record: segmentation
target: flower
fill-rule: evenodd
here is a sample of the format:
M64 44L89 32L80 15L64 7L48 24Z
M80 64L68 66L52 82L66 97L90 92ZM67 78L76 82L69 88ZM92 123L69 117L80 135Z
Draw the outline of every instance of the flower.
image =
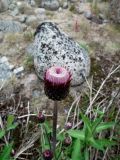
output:
M39 112L38 118L40 123L44 123L45 119L45 117L43 113L41 112Z
M67 122L65 126L65 129L68 130L72 128L72 123L71 122Z
M45 93L49 98L53 100L57 100L59 101L65 99L69 92L69 90L71 79L71 75L69 71L65 68L56 66L54 66L50 68L45 72L44 83L45 84L44 87Z
M72 139L69 135L68 137L66 137L64 141L64 145L67 147L72 143Z
M43 153L43 156L44 160L52 160L53 156L53 155L52 151L48 149L49 150L45 150Z

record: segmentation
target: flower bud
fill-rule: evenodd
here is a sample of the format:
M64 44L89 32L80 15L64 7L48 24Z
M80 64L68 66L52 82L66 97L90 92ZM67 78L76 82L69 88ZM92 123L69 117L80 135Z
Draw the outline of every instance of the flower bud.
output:
M72 123L71 122L67 122L65 126L65 129L68 130L72 128Z
M64 145L67 147L72 143L72 139L69 135L68 137L66 137L64 141Z
M38 118L40 123L44 123L45 121L45 117L43 113L41 112L39 112Z
M53 155L52 151L48 149L49 150L45 150L43 153L43 156L44 160L52 160L53 156Z

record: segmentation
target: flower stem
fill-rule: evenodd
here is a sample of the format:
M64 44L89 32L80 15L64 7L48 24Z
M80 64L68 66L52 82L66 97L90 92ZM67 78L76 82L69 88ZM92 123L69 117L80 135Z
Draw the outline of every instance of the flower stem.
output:
M56 140L56 136L57 122L57 113L58 115L57 110L57 101L54 101L54 105L53 114L53 153L55 157L56 142L58 142Z

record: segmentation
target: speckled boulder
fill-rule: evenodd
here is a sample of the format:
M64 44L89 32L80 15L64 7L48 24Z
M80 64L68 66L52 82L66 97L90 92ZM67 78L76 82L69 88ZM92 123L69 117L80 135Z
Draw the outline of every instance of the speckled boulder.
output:
M44 73L48 67L55 65L60 66L65 66L71 71L72 75L72 85L78 85L84 81L84 76L88 77L90 70L90 59L88 54L86 50L79 45L79 44L75 42L64 33L60 31L60 29L53 23L49 22L45 22L43 23L37 27L35 34L34 47L34 54L33 52L34 58L34 63L38 76L42 79L43 79Z

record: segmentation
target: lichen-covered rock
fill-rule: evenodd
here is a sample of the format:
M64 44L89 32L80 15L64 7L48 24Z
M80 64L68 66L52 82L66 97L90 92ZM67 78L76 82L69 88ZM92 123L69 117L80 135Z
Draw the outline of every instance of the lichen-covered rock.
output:
M51 11L56 10L58 9L60 5L58 1L59 0L35 0L36 3L38 7L42 7L48 10L53 10Z
M49 22L45 22L43 23L37 27L35 34L34 49L33 53L34 55L34 64L39 77L42 79L44 78L44 73L48 67L55 65L58 66L65 66L69 69L72 74L72 83L73 85L77 85L84 81L84 76L88 77L90 69L90 59L88 54L86 50L79 45L79 44L75 42L64 33L60 31L58 27L53 23Z
M22 32L24 28L20 23L15 21L9 20L0 20L0 31L7 33L5 32Z
M111 20L112 18L115 23L120 23L120 0L111 0L110 5L110 14Z

